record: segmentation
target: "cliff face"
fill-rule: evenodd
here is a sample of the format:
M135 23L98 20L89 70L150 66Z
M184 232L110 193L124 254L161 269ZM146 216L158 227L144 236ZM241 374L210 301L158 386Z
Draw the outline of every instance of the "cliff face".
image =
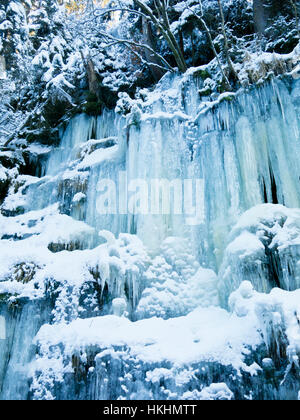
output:
M300 351L299 308L300 263L300 145L299 130L300 82L288 76L233 94L222 94L213 103L201 100L198 91L203 89L203 80L196 74L183 77L164 77L155 90L131 104L126 118L112 111L104 111L101 117L75 116L60 133L60 144L56 149L32 144L28 150L28 159L38 170L30 175L17 175L13 169L0 169L0 191L5 182L9 185L9 193L1 205L0 228L0 299L2 335L0 339L0 394L2 399L145 399L238 399L297 398L300 389L298 359Z

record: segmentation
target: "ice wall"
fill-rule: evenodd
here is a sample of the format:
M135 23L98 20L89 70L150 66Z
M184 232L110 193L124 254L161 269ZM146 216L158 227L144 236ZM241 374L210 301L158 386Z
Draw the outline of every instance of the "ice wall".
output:
M229 232L239 216L246 210L260 203L279 203L291 207L299 207L300 189L299 178L300 164L299 122L297 115L299 104L299 83L286 80L274 80L268 84L233 96L223 96L221 103L200 105L196 116L192 114L189 105L193 98L197 96L196 86L192 84L185 93L185 100L180 109L191 117L191 121L180 121L175 117L171 119L162 112L172 112L166 105L152 106L152 115L141 122L139 130L132 128L131 132L127 165L137 178L162 176L171 179L177 175L181 177L203 178L205 187L205 225L192 228L186 228L184 234L182 220L176 221L171 217L164 221L160 220L161 226L158 230L160 235L188 235L193 245L194 253L202 256L202 261L211 264L216 268L220 265ZM150 229L146 224L144 234L142 220L137 230L145 239Z
M300 83L287 80L274 80L267 84L233 96L224 94L216 103L201 102L197 90L197 79L183 83L176 80L165 80L158 89L143 105L138 123L126 129L124 120L119 122L118 138L119 150L117 154L105 156L93 165L88 181L87 222L95 227L111 230L116 234L124 230L138 235L148 247L157 251L162 241L169 236L188 237L193 249L193 254L203 262L217 269L220 265L230 229L244 211L258 204L265 203L283 204L289 207L299 207L300 187L299 183L300 163L299 123L297 115L299 105ZM134 179L144 180L149 184L152 179L182 179L203 179L205 187L205 221L197 226L190 226L186 223L187 215L133 215L108 218L100 217L96 209L97 194L96 187L101 178L110 178L117 182L119 170L127 172L127 185Z
M22 177L2 206L5 214L17 214L16 208L26 214L0 219L2 262L0 277L0 294L3 298L1 314L8 319L8 338L0 343L0 395L4 400L14 397L39 399L62 398L199 398L210 395L223 399L297 396L299 382L285 383L282 393L278 392L279 378L285 379L285 371L298 372L295 361L299 352L296 333L297 305L290 307L281 302L282 297L253 299L252 285L259 292L268 293L275 287L291 291L299 288L300 225L299 202L300 149L299 132L300 82L291 78L277 79L236 94L222 94L214 99L201 98L199 92L204 80L197 73L182 77L165 77L154 91L142 91L139 100L129 102L130 108L125 117L109 110L97 118L78 114L61 132L61 143L50 155L42 178ZM136 201L134 210L102 215L99 205L103 180L113 181L122 196L125 209L130 202L132 185L146 185L150 190L152 180L172 181L204 180L204 218L193 224L182 203L181 211L171 212L167 214L143 214ZM168 347L164 339L170 324L174 330L191 331L186 338L188 345L176 354L166 352L164 359L142 358L153 347L160 356ZM7 313L7 302L24 295L30 302L18 307L18 311ZM80 342L71 342L73 331L83 318ZM29 277L17 274L26 262L35 266ZM224 328L226 341L221 341L212 363L210 357ZM54 285L47 304L43 300L48 282ZM90 325L100 323L102 333L98 336ZM38 320L34 311L39 304L44 315ZM142 332L153 327L153 336L144 338ZM182 359L192 348L194 352L190 360ZM236 337L236 331L245 331L251 335ZM271 319L271 328L264 329L265 319ZM37 354L35 364L29 365L35 350ZM239 370L242 374L232 381L232 375ZM177 346L175 333L168 338ZM203 327L209 320L213 323L208 330ZM33 293L39 293L38 298L31 304ZM128 334L118 335L124 326ZM232 312L215 307L220 304ZM110 343L110 331L116 332ZM33 338L44 323L39 336ZM273 333L276 343L269 339Z
M44 301L28 301L28 299L24 299L16 304L12 302L8 305L4 301L0 303L0 312L6 321L5 339L0 340L0 400L26 400L28 397L28 393L30 381L29 366L35 355L35 349L33 345L33 339L42 325L49 319L50 313L49 303Z
M61 145L52 153L47 166L44 181L29 187L29 207L38 208L60 200L64 211L70 213L74 196L80 191L86 195L84 209L77 216L98 229L108 229L116 235L120 232L136 233L149 248L157 252L162 241L169 236L188 237L193 249L193 255L213 268L218 269L221 263L229 232L240 215L249 208L262 203L277 203L292 207L298 207L300 194L299 175L300 170L299 122L297 116L300 93L300 83L288 79L276 80L233 96L224 94L214 102L201 101L198 93L199 79L192 77L184 81L178 78L165 80L140 105L137 121L128 127L129 118L120 117L109 111L97 118L81 115L72 120L62 135ZM189 226L187 214L176 215L171 207L170 214L133 214L123 214L101 215L96 207L100 194L97 187L102 179L111 179L121 191L127 204L130 197L125 193L132 180L143 180L149 189L153 180L180 180L183 184L186 179L203 179L205 194L205 220L195 226ZM80 148L89 139L105 139L116 136L116 146L94 151L80 162ZM119 171L126 171L126 180L119 181Z

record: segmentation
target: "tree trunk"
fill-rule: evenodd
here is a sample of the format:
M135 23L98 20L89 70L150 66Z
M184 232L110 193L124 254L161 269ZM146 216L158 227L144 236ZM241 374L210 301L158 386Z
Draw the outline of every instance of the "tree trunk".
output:
M224 15L223 10L222 3L221 5L221 0L218 0L219 8L221 19L221 23L222 31L224 39L224 45L226 60L228 65L230 76L233 78L234 82L238 82L239 80L238 76L234 68L234 66L230 56L229 45L227 36L226 32Z
M299 1L297 0L290 0L291 5L294 13L296 28L297 32L298 40L300 40L300 36L299 21L298 5Z
M255 31L259 36L263 35L267 26L267 20L268 18L264 0L253 0L253 9L254 27Z
M162 68L157 67L162 64L158 57L149 50L145 49L144 48L144 52L147 62L150 63L150 68L152 75L156 82L160 80L161 78L165 73ZM143 39L145 44L148 45L151 49L155 51L154 39L153 36L150 22L148 22L143 16L143 23L142 27L143 33ZM151 66L151 63L156 64L156 65Z
M0 55L0 79L5 79L6 77L6 62L5 57Z
M98 101L100 99L99 90L99 83L97 75L94 64L91 58L90 57L86 58L84 56L82 52L81 51L81 55L86 69L88 79L89 91L93 94L98 98Z
M225 84L227 89L231 90L231 86L229 81L223 69L222 64L220 60L217 52L215 48L210 29L209 28L206 23L206 22L203 17L203 9L202 2L203 1L199 0L200 11L200 15L198 15L194 12L192 11L197 18L199 19L202 25L206 32L209 42L210 45L218 64L220 70L222 75L222 78Z
M137 6L141 8L142 12L148 17L149 17L152 22L156 28L160 30L162 35L166 41L174 56L177 65L180 72L184 73L187 69L187 67L183 53L180 48L170 28L169 24L168 17L165 7L165 3L164 2L162 10L157 9L157 6L155 6L159 13L162 13L162 17L163 23L155 16L151 8L141 0L134 0L134 2Z

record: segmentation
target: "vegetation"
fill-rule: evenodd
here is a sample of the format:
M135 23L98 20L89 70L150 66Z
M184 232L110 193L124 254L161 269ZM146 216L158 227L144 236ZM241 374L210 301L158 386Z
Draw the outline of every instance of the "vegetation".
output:
M83 111L90 115L99 115L104 107L114 108L120 92L126 93L133 97L140 89L153 86L166 72L184 72L189 68L215 63L215 71L200 70L202 79L214 79L217 92L234 91L242 84L239 69L249 54L268 52L290 53L299 41L299 0L237 0L233 3L227 0L118 0L3 0L0 6L0 55L2 68L6 70L8 80L12 82L12 89L9 93L9 103L3 103L4 108L15 115L21 112L24 124L13 130L11 139L17 135L30 141L41 139L45 142L56 142L57 136L56 127L75 112ZM203 88L201 95L210 95L215 89L210 85Z

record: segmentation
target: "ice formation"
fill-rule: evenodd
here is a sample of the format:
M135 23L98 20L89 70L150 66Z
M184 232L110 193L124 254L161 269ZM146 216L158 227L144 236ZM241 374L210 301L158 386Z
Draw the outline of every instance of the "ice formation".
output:
M297 399L299 391L300 319L299 291L300 287L300 153L299 130L300 82L291 76L272 80L260 86L233 94L223 94L213 103L202 102L197 92L203 83L196 70L183 77L165 76L153 92L143 91L140 99L131 104L131 112L125 117L108 110L100 117L76 116L61 133L61 144L53 151L36 148L30 152L37 157L47 155L40 176L15 176L12 170L0 169L0 181L12 180L9 194L2 205L0 223L0 399L37 399ZM99 181L103 178L123 184L122 192L133 181L204 179L204 221L189 224L187 214L143 214L139 213L99 214ZM125 192L122 199L126 206L131 198Z

